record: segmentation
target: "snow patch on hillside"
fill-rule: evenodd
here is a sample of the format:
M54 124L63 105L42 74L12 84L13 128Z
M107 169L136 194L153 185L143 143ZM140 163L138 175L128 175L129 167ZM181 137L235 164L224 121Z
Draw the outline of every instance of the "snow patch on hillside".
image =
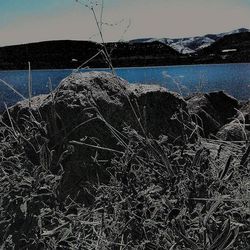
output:
M167 38L147 38L137 39L129 41L131 43L145 43L158 42L162 43L171 47L180 53L184 54L188 54L193 53L199 50L209 46L216 41L221 38L227 35L235 34L245 32L250 32L250 30L249 29L241 28L242 29L237 29L232 31L218 34L208 34L204 36L200 36L184 38L173 38L175 39Z

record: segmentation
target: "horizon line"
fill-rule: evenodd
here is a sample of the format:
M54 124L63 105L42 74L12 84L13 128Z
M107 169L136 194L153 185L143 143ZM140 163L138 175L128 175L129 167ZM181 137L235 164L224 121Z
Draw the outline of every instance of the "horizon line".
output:
M203 35L186 36L182 37L164 37L166 36L160 37L153 37L155 36L149 37L140 37L134 38L127 40L113 40L105 41L105 43L112 43L125 42L129 42L137 40L158 39L185 39L194 37L203 37L209 35L217 35L243 29L248 30L245 32L250 32L250 29L243 27L235 29L234 29L227 31L216 33L207 33ZM8 44L1 46L1 44L0 43L0 48L7 47L15 46L32 44L39 43L51 42L60 41L73 41L86 42L90 42L98 44L101 44L101 42L98 42L94 40L86 39L68 39L65 38L61 39L53 39L36 41L34 40L29 42L25 42L19 43Z

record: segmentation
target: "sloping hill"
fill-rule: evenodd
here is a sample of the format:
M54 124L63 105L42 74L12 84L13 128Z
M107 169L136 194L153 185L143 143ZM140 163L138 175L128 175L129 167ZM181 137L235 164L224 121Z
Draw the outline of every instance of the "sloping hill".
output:
M250 32L240 32L224 36L219 39L207 47L200 49L196 52L191 54L181 54L175 49L166 44L161 41L153 40L150 42L121 42L107 43L106 45L114 67L149 66L179 65L188 64L217 63L235 63L250 62ZM86 41L58 40L60 41L50 41L10 46L0 47L0 70L27 69L27 62L30 61L33 69L58 69L75 68L91 58L101 50L103 49L102 45L94 42ZM85 65L86 66L97 68L100 67L108 67L104 57L101 53L96 57ZM195 41L189 44L195 47ZM213 35L206 35L212 38Z
M157 41L162 43L171 47L177 51L183 54L189 54L194 53L199 50L209 46L221 38L227 35L236 34L245 32L249 32L249 30L244 28L240 28L240 29L233 30L229 32L227 32L216 34L208 34L203 36L199 36L180 38L146 38L131 40L130 43L150 43L154 41Z
M147 43L136 43L132 44L128 43L108 43L107 46L110 52L111 56L114 66L121 66L119 67L128 66L151 66L164 65L181 64L183 60L181 54L172 48L168 46L157 41L153 42Z
M30 61L33 68L40 69L63 68L70 68L74 67L74 62L72 62L72 59L76 59L80 61L85 60L93 56L97 52L100 47L97 43L86 41L78 41L63 40L59 41L50 41L10 46L0 48L0 69L27 69L27 62Z
M243 33L233 34L223 37L214 43L210 46L199 51L198 50L198 54L195 58L195 63L208 62L212 63L216 62L217 63L226 62L230 63L231 62L239 63L244 62L250 62L250 32L245 32Z
M74 68L79 66L79 65L92 57L102 49L102 45L88 41L81 41L62 40L58 41L50 41L35 43L2 47L0 49L0 70L7 69L5 70L16 69L27 69L27 62L30 61L33 69L47 69ZM169 46L156 42L146 44L136 43L138 44L121 43L107 43L108 50L111 55L114 66L139 66L175 64L180 64L180 54ZM89 62L86 66L93 67L107 67L103 55L99 53L99 56Z

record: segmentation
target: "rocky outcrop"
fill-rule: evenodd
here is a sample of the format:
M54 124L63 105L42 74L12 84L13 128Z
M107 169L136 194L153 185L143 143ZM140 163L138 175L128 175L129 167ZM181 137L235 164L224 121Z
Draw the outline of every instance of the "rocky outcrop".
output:
M20 129L22 129L24 117L32 115L37 121L43 121L47 126L49 142L49 146L54 152L51 167L52 171L57 171L62 164L64 171L63 193L67 194L76 192L79 183L97 180L105 181L107 172L101 169L108 166L114 152L119 155L119 151L128 145L129 141L122 133L124 128L128 127L137 131L143 135L156 138L162 134L167 135L169 142L178 141L182 143L185 135L183 133L187 133L190 131L185 131L184 122L191 128L186 103L183 98L176 94L169 92L164 88L158 86L138 85L130 85L124 80L109 73L101 72L90 72L88 73L79 73L73 74L63 80L56 90L49 95L37 97L33 98L30 107L27 101L18 103L14 106L10 108L9 112ZM182 118L178 119L178 113L180 113Z
M247 130L246 130L245 126L238 121L236 120L233 121L225 125L217 132L216 137L225 141L245 141L249 139L250 139L250 132Z
M37 115L39 114L50 126L52 122L52 116L56 116L56 126L67 133L76 126L98 114L98 118L101 118L119 130L125 126L129 126L143 133L142 128L149 135L156 137L162 134L169 136L170 140L174 140L180 136L180 124L172 119L173 115L183 110L187 113L186 103L182 97L175 93L169 92L164 88L156 85L131 85L122 79L109 73L101 72L91 72L85 73L73 74L62 81L58 88L52 94L39 96L32 98L30 108L28 101L22 101L10 108L10 112L16 121L21 125L20 119L23 115L27 115L31 111ZM51 126L50 130L52 134L55 132ZM95 127L91 124L91 128Z
M145 130L147 134L152 134L153 137L157 137L160 135L167 135L170 142L178 141L178 138L183 138L183 132L188 134L191 131L185 131L184 132L185 128L181 122L189 124L191 128L190 119L188 112L186 103L182 97L176 93L167 91L165 88L155 85L132 84L127 86L132 94L132 100L135 100L135 107L139 107L137 112L140 114L140 119ZM184 116L179 118L179 122L177 119L177 114Z
M222 127L220 129L216 135L219 139L230 141L243 141L250 140L250 102L248 101L249 102L242 103L241 109L237 110L237 114L233 117L233 119L230 123L226 124Z
M192 116L194 122L198 124L202 128L201 133L206 137L212 134L216 134L222 126L228 123L237 113L237 111L240 107L239 102L234 98L221 91L217 92L214 92L206 94L199 93L191 96L186 99L189 111Z
M79 185L86 187L89 182L107 181L109 177L107 170L115 153L118 157L131 142L131 135L132 131L150 139L164 135L164 142L185 144L187 136L195 133L194 122L200 126L206 138L212 134L223 140L246 140L246 133L242 129L243 120L248 122L249 116L249 103L242 106L241 112L237 111L240 107L238 101L222 92L215 92L207 94L195 94L185 100L177 94L168 91L163 87L152 85L129 84L124 80L109 73L101 72L90 72L86 73L75 73L64 79L52 93L32 98L31 102L25 101L20 102L9 109L9 113L4 114L3 118L7 124L10 115L17 130L24 130L33 124L29 121L36 123L36 127L46 127L46 135L43 128L40 134L31 136L24 151L33 164L40 164L40 154L45 151L31 146L38 140L48 140L47 145L51 159L49 167L52 172L57 172L63 168L64 175L62 183L62 192L63 196L70 194L74 196L79 190ZM87 200L87 193L79 196ZM241 121L239 115L244 116ZM190 117L191 112L193 123ZM234 118L236 122L231 122Z

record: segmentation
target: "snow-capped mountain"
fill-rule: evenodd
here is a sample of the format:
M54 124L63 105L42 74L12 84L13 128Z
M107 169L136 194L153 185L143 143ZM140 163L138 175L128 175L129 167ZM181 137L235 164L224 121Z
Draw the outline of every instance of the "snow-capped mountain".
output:
M224 36L239 33L246 32L250 32L250 30L248 29L243 28L239 29L228 32L217 34L208 34L204 36L200 36L184 38L173 38L175 39L167 38L146 38L130 40L129 42L132 43L148 43L157 41L167 45L171 47L179 52L183 54L188 54L193 53L201 49L209 46L216 41Z

